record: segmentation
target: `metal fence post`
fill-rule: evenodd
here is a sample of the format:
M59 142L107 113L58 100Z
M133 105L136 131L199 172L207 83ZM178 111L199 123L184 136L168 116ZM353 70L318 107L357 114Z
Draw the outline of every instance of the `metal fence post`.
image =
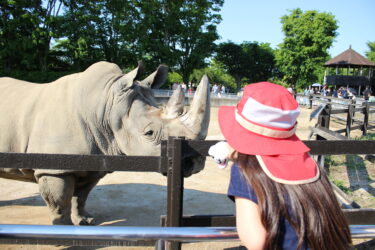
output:
M167 152L168 158L167 189L167 210L166 227L177 227L181 226L181 222L183 213L183 191L184 181L183 177L182 150L182 144L183 138L179 137L169 137L168 140ZM167 242L167 249L172 250L181 249L181 242Z

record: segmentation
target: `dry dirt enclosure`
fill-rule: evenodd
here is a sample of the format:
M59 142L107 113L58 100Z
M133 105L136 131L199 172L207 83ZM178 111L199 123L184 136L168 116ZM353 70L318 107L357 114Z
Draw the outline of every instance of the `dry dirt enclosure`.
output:
M104 177L90 194L87 204L87 208L96 218L96 224L106 226L159 226L159 216L166 213L166 177L156 173L116 172ZM223 170L216 167L212 159L207 158L205 169L199 173L185 179L184 204L184 215L203 214L234 214L234 205L226 196L229 177L229 167ZM47 209L38 193L38 188L37 184L0 179L0 224L51 224ZM375 208L375 164L365 160L360 156L351 156L353 157L329 158L335 164L330 169L330 178L336 181L343 189L348 188L347 192L360 206ZM302 139L307 139L310 132L309 126L314 126L316 120L309 121L309 115L311 110L302 108L301 114L298 120L298 127L297 134ZM187 244L183 244L183 249L221 249L238 246L238 242L233 243ZM207 140L223 139L217 124L217 108L212 108L209 132ZM0 249L89 249L87 248L74 248L61 246L23 245L0 245ZM332 123L331 127L341 128L342 124L336 124ZM360 131L355 131L351 136L360 135ZM350 168L343 166L349 163ZM107 246L99 249L109 249Z

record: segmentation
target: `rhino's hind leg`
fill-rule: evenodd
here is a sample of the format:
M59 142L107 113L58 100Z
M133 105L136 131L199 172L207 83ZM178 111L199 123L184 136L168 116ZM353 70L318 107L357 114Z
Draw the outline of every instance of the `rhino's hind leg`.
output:
M80 183L78 179L78 183L76 185L76 189L73 195L72 202L72 213L71 218L75 226L76 225L90 225L94 224L94 217L85 210L85 206L89 193L95 186L99 180L100 179L91 179L90 182Z
M55 225L72 225L71 214L71 201L74 191L75 177L71 175L55 176L46 175L40 177L38 181L39 186L39 190L41 194L49 209L52 216L52 223Z

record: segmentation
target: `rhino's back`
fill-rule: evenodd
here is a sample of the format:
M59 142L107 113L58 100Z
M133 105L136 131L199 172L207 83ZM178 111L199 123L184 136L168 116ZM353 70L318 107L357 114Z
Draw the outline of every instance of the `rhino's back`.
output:
M10 78L0 78L0 152L18 152L22 153L26 152L37 153L64 153L64 143L69 139L69 135L78 132L77 129L76 119L73 113L74 108L74 86L75 75L69 75L51 83L43 84L39 84L31 83Z
M104 84L115 75L121 74L121 71L117 65L105 62L101 62L93 65L84 72L66 76L59 79L54 82L42 84L38 84L27 82L5 77L0 79L0 152L40 153L83 154L98 153L98 149L90 136L86 127L77 111L77 107L82 108L82 101L83 97L88 97L86 92L91 84L93 89L100 93L100 84ZM63 174L77 171L43 170L30 171L23 169L5 169L6 166L1 166L0 171L0 177L28 181L33 181L34 176L47 173L50 174ZM86 172L76 172L80 176L85 176Z

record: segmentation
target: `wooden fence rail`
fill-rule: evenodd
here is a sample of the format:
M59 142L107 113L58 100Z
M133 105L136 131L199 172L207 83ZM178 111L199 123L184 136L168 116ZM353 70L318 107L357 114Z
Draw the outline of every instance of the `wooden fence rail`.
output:
M375 129L375 120L370 120L370 114L375 114L375 103L345 99L339 98L335 98L327 96L313 95L306 96L298 94L294 96L297 98L309 98L309 108L313 108L313 102L318 103L324 107L319 117L317 125L324 128L329 129L331 117L345 122L346 124L344 129L335 130L334 132L339 133L345 133L345 137L350 137L350 132L357 129L361 130L363 135L367 134L369 129ZM364 117L360 119L355 117L356 113L358 117L359 112ZM345 114L345 117L338 115L340 114ZM346 108L342 108L343 105Z
M213 215L201 217L185 217L183 213L183 198L184 182L183 171L190 166L184 166L184 161L187 157L198 156L206 157L209 147L218 142L216 141L199 141L185 140L182 138L174 138L170 137L167 141L162 141L161 153L161 157L133 156L78 155L38 154L0 153L0 166L10 168L29 168L74 170L87 171L141 171L158 172L167 176L167 207L166 216L162 216L161 222L162 226L173 227L189 226L196 225L208 227L216 226L221 227L235 226L234 215L224 216ZM336 140L332 141L323 141L304 141L307 146L311 148L311 154L316 155L335 155L358 154L375 154L375 141ZM358 210L344 210L351 224L375 224L375 209ZM169 242L169 249L179 249L181 246L179 242ZM59 244L58 242L54 243L41 239L36 243L41 244ZM78 244L72 238L71 245ZM14 242L23 242L19 239L15 239ZM79 244L85 244L81 240ZM0 235L0 242L3 240ZM116 241L112 244L116 245Z

